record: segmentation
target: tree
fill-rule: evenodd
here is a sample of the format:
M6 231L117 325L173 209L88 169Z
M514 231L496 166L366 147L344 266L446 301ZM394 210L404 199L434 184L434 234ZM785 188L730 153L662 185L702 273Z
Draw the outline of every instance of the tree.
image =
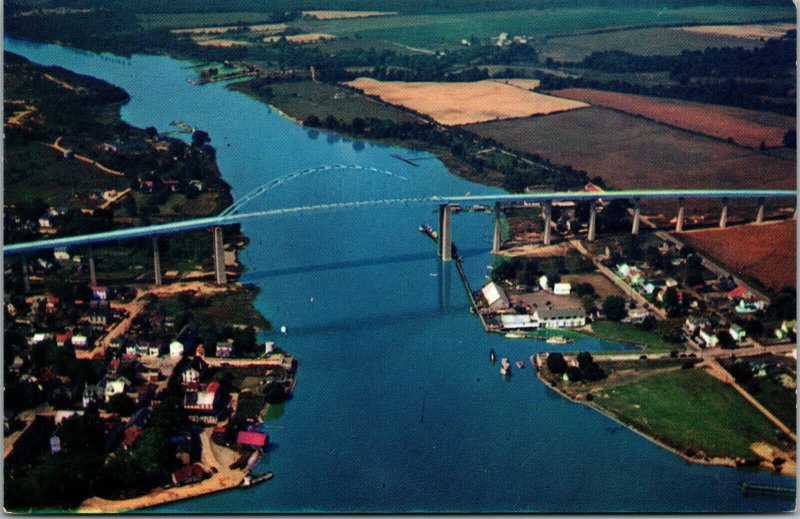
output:
M593 358L591 354L587 352L580 352L577 356L578 365L580 369L583 369L589 365L593 362Z
M319 127L320 125L320 120L318 116L312 114L307 117L306 118L303 123L304 126L313 127Z
M136 403L133 399L124 393L119 394L116 394L110 397L107 407L108 412L118 414L122 416L130 416L136 411Z
M200 130L195 130L192 135L192 147L201 147L206 144L211 142L211 138L207 132Z
M741 384L745 384L751 380L754 375L754 371L751 366L749 362L745 361L736 361L728 370L735 379L737 383Z
M562 374L566 372L568 366L562 354L556 352L548 355L546 363L549 371L555 374Z
M363 134L366 128L366 124L365 120L359 117L357 117L352 120L352 131L357 134Z
M664 307L668 310L673 309L679 304L679 298L676 287L668 287L665 291L662 298L662 303Z
M719 341L720 348L732 349L736 347L736 344L733 338L729 332L724 330L717 333L717 337Z
M569 381L574 382L580 381L584 378L580 369L574 366L569 366L566 371L567 376Z
M582 376L585 380L592 381L598 381L602 379L606 376L605 372L600 365L596 362L591 361L586 367L581 370Z
M783 138L783 145L788 148L792 148L792 149L796 148L796 130L789 129L784 135Z
M620 321L626 316L625 299L619 296L613 295L609 295L603 300L602 307L604 313L609 320L616 321Z

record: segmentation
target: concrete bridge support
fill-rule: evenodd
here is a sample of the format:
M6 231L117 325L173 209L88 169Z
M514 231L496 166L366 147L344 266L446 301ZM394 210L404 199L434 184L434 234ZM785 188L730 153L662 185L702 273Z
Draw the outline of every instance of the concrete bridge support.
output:
M548 200L543 203L544 217L544 234L543 241L544 245L551 245L551 237L552 215L552 201Z
M597 206L597 201L593 199L590 203L589 212L589 220L587 240L591 242L596 240L596 228Z
M765 199L763 198L759 198L758 201L758 209L755 223L759 224L763 223L764 215L765 203Z
M443 204L439 206L439 220L438 249L439 257L444 261L452 260L452 236L451 231L452 209L448 204Z
M214 227L213 230L214 265L215 269L215 279L217 285L225 285L227 282L227 278L225 266L224 250L223 245L224 245L223 238L222 227Z
M95 262L93 254L93 250L90 245L87 249L88 265L89 265L90 283L92 285L97 285L97 281L96 272Z
M500 204L499 202L495 204L494 224L493 237L492 254L496 255L500 253L502 243L502 239L501 212Z
M727 227L728 209L729 203L729 199L726 197L722 199L722 210L719 224L719 228L723 229Z
M641 207L641 199L637 197L634 201L634 212L633 217L632 228L631 233L634 235L638 235L640 226Z
M153 252L154 274L154 282L156 286L160 286L163 284L162 277L162 272L160 258L160 253L158 240L158 236L153 236L152 239Z
M28 270L28 264L27 257L23 254L21 257L21 263L23 278L24 287L25 293L30 293L30 278Z
M683 232L684 225L685 203L685 199L681 197L678 200L678 212L675 230L677 232Z

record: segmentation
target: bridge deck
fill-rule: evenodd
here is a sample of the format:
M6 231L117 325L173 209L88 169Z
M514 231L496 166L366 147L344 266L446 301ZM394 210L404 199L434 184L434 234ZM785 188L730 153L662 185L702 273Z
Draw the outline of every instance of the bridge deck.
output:
M721 198L797 198L797 192L789 190L627 190L621 191L587 192L565 192L460 196L440 196L348 202L297 207L236 214L224 214L212 217L110 231L93 234L5 245L3 254L10 255L56 248L80 246L197 230L240 223L251 219L336 210L408 205L445 204L481 204L537 202L564 200L636 199Z

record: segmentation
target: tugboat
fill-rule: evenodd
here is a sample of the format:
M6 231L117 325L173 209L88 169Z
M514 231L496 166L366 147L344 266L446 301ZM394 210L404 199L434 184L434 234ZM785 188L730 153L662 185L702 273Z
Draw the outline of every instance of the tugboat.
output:
M496 360L496 354L494 349L491 349L489 354L490 362L494 364Z

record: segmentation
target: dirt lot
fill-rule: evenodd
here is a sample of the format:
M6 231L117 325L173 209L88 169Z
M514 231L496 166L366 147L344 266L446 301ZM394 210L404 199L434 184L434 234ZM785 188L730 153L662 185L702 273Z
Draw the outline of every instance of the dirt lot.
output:
M755 148L764 143L769 147L781 147L784 135L787 130L796 126L795 118L775 114L724 106L665 99L587 89L575 88L551 92L557 96L581 101L597 106L601 106L640 116L683 129L726 140L731 137L736 143Z
M364 91L368 95L379 96L384 102L405 107L430 117L437 122L446 125L458 125L543 114L576 109L588 106L580 101L562 99L529 91L519 87L489 80L465 83L397 82L383 82L367 78L360 78L346 84Z
M573 287L580 283L589 283L594 287L596 292L601 299L609 295L613 295L627 297L625 293L605 276L597 273L589 273L587 274L570 274L561 276L561 282L570 283Z
M539 155L559 164L568 164L576 169L586 171L589 177L601 176L609 189L667 189L671 188L740 189L795 189L795 160L779 157L776 153L751 150L679 130L644 119L604 108L594 107L543 116L471 125L463 127L481 136L493 138L515 150ZM706 214L710 218L719 218L720 202L716 200L705 201L687 200L687 217L695 218ZM675 217L676 201L642 204L645 214L665 214L665 220ZM756 201L731 202L729 220L739 216L754 218ZM769 210L776 207L768 203Z
M791 220L781 222L758 225L751 225L732 227L723 230L719 229L692 231L681 234L682 238L697 249L707 253L728 267L758 281L767 287L778 290L786 284L796 288L796 221Z
M788 31L796 28L796 24L781 23L777 24L730 25L713 25L682 27L675 29L679 30L704 34L722 35L761 41L767 39L780 37Z

